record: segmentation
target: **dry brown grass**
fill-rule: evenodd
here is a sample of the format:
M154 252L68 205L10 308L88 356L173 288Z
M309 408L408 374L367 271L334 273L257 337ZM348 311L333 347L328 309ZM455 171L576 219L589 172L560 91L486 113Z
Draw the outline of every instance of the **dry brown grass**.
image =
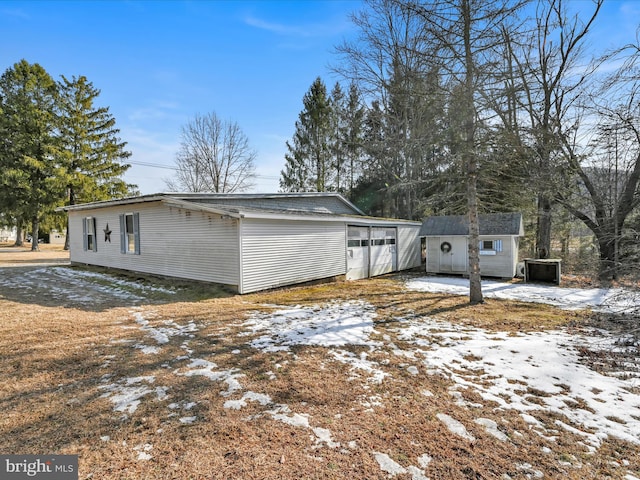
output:
M372 452L386 453L403 466L417 465L417 458L427 452L432 458L424 473L431 479L532 478L538 470L547 478L623 478L626 471L640 472L640 456L636 446L608 439L595 454L588 454L575 435L560 431L554 443L532 431L516 412L500 411L471 391L463 393L466 400L483 404L474 410L457 405L450 393L451 381L423 370L417 375L407 373L406 359L381 348L372 353L362 347L344 347L357 354L365 352L390 374L382 384L368 383L365 375L355 380L349 366L335 361L320 347L295 347L292 352L261 352L250 347L242 324L248 313L271 308L264 305L320 304L338 299L364 299L377 307L376 338L388 335L402 348L394 333L397 316L426 315L495 330L519 331L552 328L578 321L580 314L540 305L493 300L470 308L463 297L403 291L402 283L392 277L356 282L292 288L270 292L190 302L172 301L138 306L152 326L162 327L168 319L182 326L192 321L199 326L193 337L172 337L156 355L145 355L132 345L149 342L127 305L93 311L83 308L36 304L14 292L0 299L0 442L3 453L56 453L80 455L80 478L106 479L386 479ZM226 401L249 391L270 395L273 404L286 404L292 412L307 415L311 426L329 429L340 448L318 445L311 430L277 422L266 412L272 407L249 401L240 411L223 407ZM102 386L133 377L154 375L153 386L169 386L166 400L149 394L134 413L115 412ZM185 340L193 358L211 359L221 369L238 369L243 391L228 397L220 394L227 386L201 376L183 377L188 361L177 359L185 353ZM446 413L461 421L476 438L474 443L454 435L435 417L439 413ZM473 421L479 417L494 419L509 437L507 442L498 441ZM145 445L153 459L137 460ZM180 423L181 416L197 416L193 424ZM555 418L550 414L545 422L552 430ZM380 400L381 406L366 405L373 399ZM409 479L409 473L394 478ZM180 408L167 408L172 402Z

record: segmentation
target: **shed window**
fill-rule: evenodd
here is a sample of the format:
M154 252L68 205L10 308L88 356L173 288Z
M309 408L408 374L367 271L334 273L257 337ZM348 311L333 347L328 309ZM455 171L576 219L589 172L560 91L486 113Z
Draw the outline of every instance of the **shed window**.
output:
M96 221L95 217L87 217L83 219L83 247L84 251L97 251L96 233Z
M502 252L503 249L502 244L502 240L498 239L496 240L481 240L479 243L479 247L481 251Z
M128 213L120 215L120 231L121 253L125 253L140 254L140 244L139 221L139 213Z

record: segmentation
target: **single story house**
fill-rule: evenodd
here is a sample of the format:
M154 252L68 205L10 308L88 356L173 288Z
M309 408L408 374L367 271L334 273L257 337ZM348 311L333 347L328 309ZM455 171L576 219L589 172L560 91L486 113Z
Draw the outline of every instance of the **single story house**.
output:
M60 245L64 245L66 237L66 229L65 229L61 232L56 229L52 229L50 232L49 237L49 243L52 244Z
M14 242L16 241L17 231L16 227L0 227L0 242L4 243L7 242Z
M499 213L493 214L479 215L479 241L480 267L481 275L486 276L506 278L513 278L517 272L519 240L524 234L522 215L518 213ZM435 216L426 218L423 222L420 234L426 238L426 272L431 273L468 274L468 249L469 227L468 216Z
M229 285L240 294L321 279L344 276L348 279L357 279L420 266L420 222L369 217L338 193L210 194L195 193L187 194L161 193L149 195L62 207L69 214L70 259L73 264L86 264Z

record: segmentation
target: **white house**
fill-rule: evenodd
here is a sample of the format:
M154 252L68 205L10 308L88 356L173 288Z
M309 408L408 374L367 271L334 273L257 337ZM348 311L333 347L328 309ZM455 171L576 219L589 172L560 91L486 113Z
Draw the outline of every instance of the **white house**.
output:
M49 243L52 244L60 245L64 245L66 237L66 229L65 229L61 232L60 232L56 229L52 229L50 232L49 239Z
M0 227L0 243L13 242L15 242L17 233L17 231L16 227Z
M524 231L521 213L500 213L496 214L479 215L479 229L480 267L481 275L494 277L511 278L515 276L518 262L519 237L524 236ZM468 218L464 216L435 216L424 219L420 234L426 238L426 272L433 273L468 274L468 241L469 231Z
M231 194L176 194L166 193L76 205L62 208L69 213L70 259L73 264L88 264L173 277L225 284L233 287L239 294L320 279L344 276L348 279L357 279L420 266L420 222L369 217L339 194L325 193Z

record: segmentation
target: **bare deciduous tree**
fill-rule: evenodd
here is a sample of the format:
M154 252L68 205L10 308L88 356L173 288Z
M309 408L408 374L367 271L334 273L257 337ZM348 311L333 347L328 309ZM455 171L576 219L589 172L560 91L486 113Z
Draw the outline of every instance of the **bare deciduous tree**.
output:
M198 115L182 129L180 148L176 155L176 171L175 178L165 179L165 185L171 191L229 193L244 191L253 186L252 180L255 175L255 164L256 152L250 147L248 139L236 122L222 120L213 112L206 115Z

